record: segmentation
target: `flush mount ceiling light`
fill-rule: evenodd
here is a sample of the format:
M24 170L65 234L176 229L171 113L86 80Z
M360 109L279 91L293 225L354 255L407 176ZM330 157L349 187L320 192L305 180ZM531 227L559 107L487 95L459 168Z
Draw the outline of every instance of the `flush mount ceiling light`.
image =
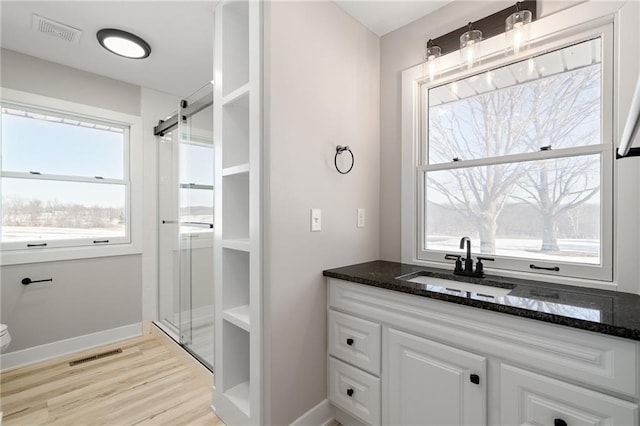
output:
M506 54L517 54L528 47L530 36L530 24L532 21L532 12L528 10L521 10L521 4L519 1L516 5L516 11L505 20L505 33L507 45Z
M116 29L100 29L96 35L101 46L113 53L120 56L133 59L142 59L148 57L151 52L150 46L141 38L128 32Z

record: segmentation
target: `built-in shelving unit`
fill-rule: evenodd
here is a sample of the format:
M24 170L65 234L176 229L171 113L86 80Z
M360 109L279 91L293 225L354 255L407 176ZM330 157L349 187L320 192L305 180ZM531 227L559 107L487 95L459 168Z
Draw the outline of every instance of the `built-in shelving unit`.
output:
M247 163L243 163L245 164L241 164L234 166L228 167L224 169L223 168L222 175L223 177L235 175L239 174L248 173L249 171L249 164Z
M243 305L223 311L223 319L245 330L246 331L250 331L250 309L249 305Z
M220 1L215 12L214 83L214 140L216 151L216 172L215 179L217 211L215 221L214 272L216 291L215 377L213 400L213 407L219 417L227 424L262 424L261 389L262 381L261 360L262 356L261 337L262 298L261 293L260 169L261 159L261 38L262 28L261 3L249 0Z

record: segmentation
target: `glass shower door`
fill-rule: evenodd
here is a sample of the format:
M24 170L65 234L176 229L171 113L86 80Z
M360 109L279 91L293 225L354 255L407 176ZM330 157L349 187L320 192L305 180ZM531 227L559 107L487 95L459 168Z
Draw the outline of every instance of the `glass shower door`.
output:
M214 298L213 275L213 216L214 212L213 173L214 160L213 139L212 86L208 85L183 101L178 112L178 128L171 133L162 137L158 150L158 163L159 183L158 206L161 221L159 236L159 298L161 323L173 333L176 340L204 364L213 369Z
M213 367L214 294L213 277L213 226L214 204L213 169L214 165L212 87L208 84L182 102L179 115L178 184L179 209L178 213L180 250L180 318L179 323L181 344L204 363Z

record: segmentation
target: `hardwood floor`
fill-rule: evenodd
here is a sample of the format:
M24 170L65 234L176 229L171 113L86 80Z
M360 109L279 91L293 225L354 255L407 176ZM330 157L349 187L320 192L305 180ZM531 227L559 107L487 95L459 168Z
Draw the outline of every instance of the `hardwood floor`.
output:
M223 426L222 421L210 410L212 375L202 367L203 373L181 356L160 336L149 334L138 338L35 365L16 369L0 375L0 409L3 413L2 426L23 425L94 425L101 424L120 425L208 425ZM120 347L121 353L70 367L68 362Z

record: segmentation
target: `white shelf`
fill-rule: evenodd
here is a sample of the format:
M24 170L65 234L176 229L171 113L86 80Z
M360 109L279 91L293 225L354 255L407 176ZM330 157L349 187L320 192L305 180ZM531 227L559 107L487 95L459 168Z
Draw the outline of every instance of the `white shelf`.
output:
M245 173L249 173L249 163L243 163L245 164L240 164L235 166L227 167L222 170L222 176L231 176Z
M246 83L233 91L227 95L223 97L222 104L226 106L227 105L232 104L238 101L243 99L244 97L248 97L250 89L249 83Z
M226 397L244 413L248 417L250 417L250 402L249 398L250 392L250 384L248 380L239 384L230 389L224 393Z
M225 248L230 249L247 252L250 252L250 239L227 239L222 241L222 247Z
M239 327L248 332L250 332L250 309L249 305L244 305L237 307L233 308L223 311L223 319Z

